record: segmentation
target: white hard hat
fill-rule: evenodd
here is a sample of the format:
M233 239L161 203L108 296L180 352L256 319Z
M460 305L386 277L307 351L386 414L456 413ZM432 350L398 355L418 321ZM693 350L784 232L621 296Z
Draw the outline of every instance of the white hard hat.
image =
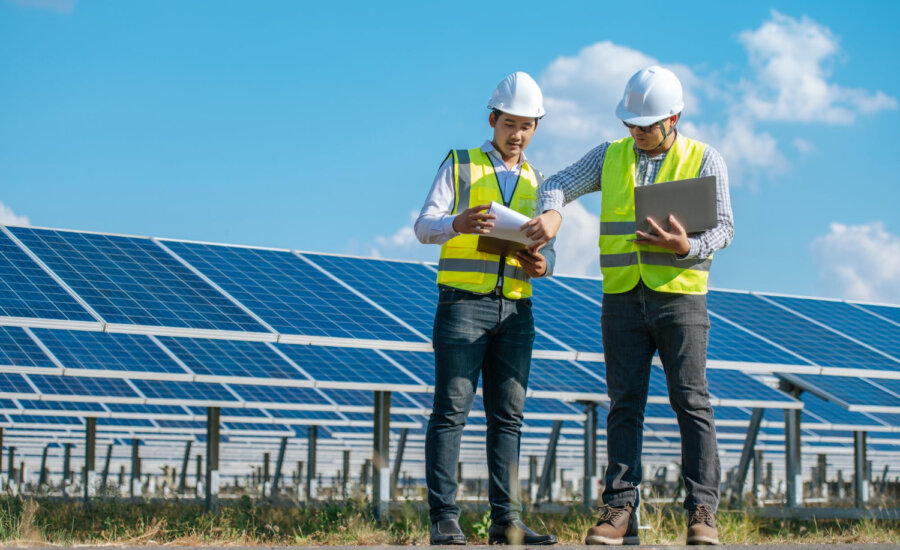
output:
M509 75L496 86L487 108L499 110L510 115L527 117L540 118L546 114L543 105L543 96L539 86L533 78L525 72L518 71Z
M640 126L646 126L680 113L684 107L682 84L673 72L662 67L654 65L639 71L631 77L626 86L623 97L616 110L616 116L627 123Z

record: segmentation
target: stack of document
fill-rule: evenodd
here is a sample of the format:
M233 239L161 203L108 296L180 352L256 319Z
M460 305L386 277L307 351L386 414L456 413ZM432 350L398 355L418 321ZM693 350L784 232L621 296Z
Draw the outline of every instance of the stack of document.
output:
M488 213L496 215L498 217L493 221L494 225L489 234L479 236L477 249L482 252L501 255L512 256L518 251L526 248L534 244L533 240L525 235L525 231L520 231L520 227L532 218L528 217L497 202L492 202Z

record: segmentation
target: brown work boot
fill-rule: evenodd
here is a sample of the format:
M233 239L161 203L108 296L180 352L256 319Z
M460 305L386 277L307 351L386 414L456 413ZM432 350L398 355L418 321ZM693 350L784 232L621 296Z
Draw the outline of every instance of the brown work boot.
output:
M585 544L590 545L639 545L638 526L634 508L630 503L622 507L613 507L605 504L601 509L601 514L595 526L590 528L585 539Z
M705 505L698 505L696 509L692 510L690 514L686 539L686 544L691 545L716 545L720 544L717 530L715 523L715 514L709 506Z

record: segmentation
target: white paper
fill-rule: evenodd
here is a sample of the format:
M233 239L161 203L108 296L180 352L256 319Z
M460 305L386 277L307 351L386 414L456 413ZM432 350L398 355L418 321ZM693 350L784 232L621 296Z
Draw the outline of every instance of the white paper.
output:
M497 202L491 202L491 206L488 213L497 215L497 219L493 220L494 226L488 235L495 238L517 242L529 246L535 243L531 238L527 237L524 231L520 231L520 227L531 219L528 217Z

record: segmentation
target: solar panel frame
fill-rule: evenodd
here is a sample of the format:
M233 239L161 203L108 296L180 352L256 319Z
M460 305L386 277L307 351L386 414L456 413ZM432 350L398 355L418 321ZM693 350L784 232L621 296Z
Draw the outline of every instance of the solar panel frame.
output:
M186 332L209 333L269 333L225 296L215 290L159 247L149 238L25 227L13 227L10 231L115 331L141 331L146 327L159 331L166 328L177 334Z

